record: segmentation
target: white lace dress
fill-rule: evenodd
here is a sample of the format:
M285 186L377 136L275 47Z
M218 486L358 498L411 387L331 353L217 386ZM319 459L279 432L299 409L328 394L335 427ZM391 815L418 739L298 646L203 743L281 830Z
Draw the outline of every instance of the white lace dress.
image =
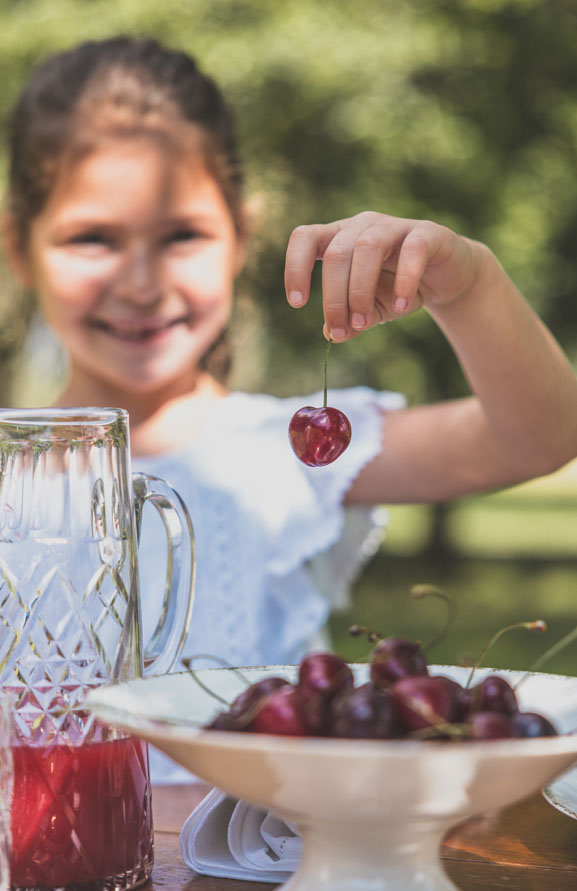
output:
M310 647L324 645L323 629L331 609L346 605L349 588L363 561L377 548L384 517L370 508L343 508L342 499L360 470L377 454L382 444L383 412L403 407L404 397L393 392L378 393L365 387L330 392L329 403L345 411L352 424L351 446L331 466L309 469L294 456L288 440L288 424L293 412L303 405L322 405L322 394L284 399L263 395L233 393L218 402L203 431L181 450L133 461L133 468L163 478L175 488L188 507L195 531L197 558L196 596L190 630L183 657L205 652L237 665L295 664ZM154 509L145 511L139 556L144 640L149 638L157 622L164 585L165 532ZM189 780L190 775L153 750L150 757L153 783ZM199 660L195 667L213 664Z

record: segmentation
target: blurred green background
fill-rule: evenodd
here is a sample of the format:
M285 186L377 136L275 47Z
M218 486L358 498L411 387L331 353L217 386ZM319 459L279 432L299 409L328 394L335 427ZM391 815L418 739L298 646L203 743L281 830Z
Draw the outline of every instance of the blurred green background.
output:
M253 244L249 263L238 289L234 386L280 394L305 393L320 387L323 348L318 278L310 307L297 313L287 309L282 286L283 253L291 229L301 223L326 221L368 209L440 221L489 244L577 365L577 80L575 73L577 14L572 0L364 0L163 0L0 0L0 117L2 121L31 66L50 53L79 41L123 32L155 37L191 52L224 89L237 112L253 226ZM427 639L443 621L442 603L410 601L407 590L417 581L441 585L459 604L458 626L434 654L437 660L456 661L478 653L488 636L503 624L542 617L550 627L545 637L517 630L499 642L488 663L523 668L576 624L577 472L572 465L558 475L505 492L434 507L394 507L386 542L359 579L352 608L331 621L337 649L350 658L363 657L368 644L347 637L348 624L362 622L385 632ZM455 358L425 312L333 349L329 381L332 386L365 385L404 391L412 403L462 395L467 389ZM17 292L0 267L0 403L29 404L50 400L61 366L27 296ZM550 669L573 673L577 662L576 645L550 663Z

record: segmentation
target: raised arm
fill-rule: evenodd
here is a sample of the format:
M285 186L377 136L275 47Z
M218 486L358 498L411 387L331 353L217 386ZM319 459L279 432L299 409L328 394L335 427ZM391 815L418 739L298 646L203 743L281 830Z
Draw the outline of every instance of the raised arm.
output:
M340 342L355 337L373 325L393 320L424 306L443 331L456 354L471 387L472 397L389 413L386 418L382 452L359 476L346 497L350 503L420 502L442 500L481 490L499 488L554 471L577 455L577 379L555 339L522 296L485 245L460 236L445 227L430 222L401 219L370 212L329 224L298 227L292 234L287 251L285 284L290 305L303 306L308 301L312 268L321 259L325 334Z

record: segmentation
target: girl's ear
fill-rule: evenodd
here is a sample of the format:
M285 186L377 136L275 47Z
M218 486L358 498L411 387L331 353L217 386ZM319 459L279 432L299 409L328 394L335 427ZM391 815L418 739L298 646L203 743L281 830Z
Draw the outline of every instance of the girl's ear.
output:
M1 230L2 242L5 256L8 262L10 269L22 285L30 287L32 282L31 278L30 265L25 247L22 242L22 238L16 227L14 219L10 214L5 214L1 221Z

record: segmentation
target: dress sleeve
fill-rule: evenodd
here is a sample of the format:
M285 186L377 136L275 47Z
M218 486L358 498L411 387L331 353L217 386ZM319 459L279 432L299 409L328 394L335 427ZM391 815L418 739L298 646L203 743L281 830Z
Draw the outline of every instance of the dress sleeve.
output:
M352 434L350 446L336 461L325 467L309 468L292 455L292 474L293 497L279 545L273 552L269 566L270 574L284 576L306 563L317 587L327 599L332 609L343 608L348 604L350 587L363 564L378 548L386 523L386 512L381 507L343 507L344 496L359 473L381 451L383 439L383 429L386 425L386 412L405 407L405 399L400 393L378 392L366 387L329 391L329 404L343 411L351 422ZM286 429L292 413L305 404L303 400L287 400ZM322 405L322 394L314 394L310 404Z

